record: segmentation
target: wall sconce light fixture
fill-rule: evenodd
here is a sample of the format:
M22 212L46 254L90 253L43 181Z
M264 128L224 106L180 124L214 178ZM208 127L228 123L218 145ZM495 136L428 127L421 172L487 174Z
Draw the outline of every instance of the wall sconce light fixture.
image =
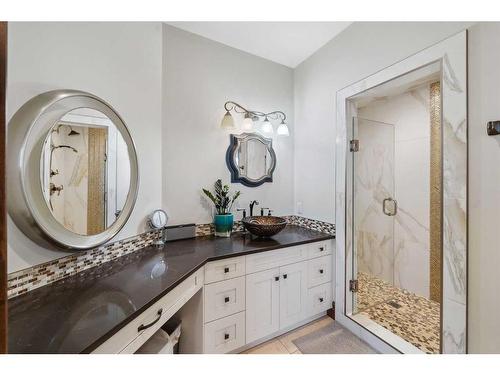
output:
M221 122L221 123L220 127L223 129L234 129L235 127L233 118L229 111L226 111L226 112Z
M281 111L275 111L267 113L247 109L235 102L231 101L227 101L224 105L226 112L221 122L220 128L225 129L234 129L235 125L234 120L231 114L231 110L235 113L244 114L244 119L242 125L242 129L246 131L254 131L255 123L261 119L264 119L262 125L261 130L263 134L270 136L274 133L273 125L270 120L280 121L279 125L277 129L277 134L281 136L289 136L289 130L285 121L286 119L286 114Z

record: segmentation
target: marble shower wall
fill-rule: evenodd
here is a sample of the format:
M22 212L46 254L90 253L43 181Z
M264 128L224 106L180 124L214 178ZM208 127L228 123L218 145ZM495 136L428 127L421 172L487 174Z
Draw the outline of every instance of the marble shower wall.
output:
M467 319L467 141L467 65L465 55L466 36L462 35L463 40L458 40L443 57L443 77L442 92L443 114L443 202L443 271L443 351L449 353L465 353L467 346L467 333L465 328Z
M64 188L58 193L54 193L50 199L52 204L54 217L67 228L76 233L83 234L87 234L87 212L88 168L88 128L79 126L72 126L81 134L69 136L70 127L66 125L61 125L58 132L52 132L52 140L54 145L65 145L70 146L77 150L76 154L70 148L58 148L53 151L52 164L52 170L58 173L47 181L54 183L56 187L61 186ZM47 191L50 186L46 186Z
M430 85L426 84L405 93L376 100L363 107L358 109L358 117L391 124L387 125L364 121L381 134L375 137L369 136L361 143L360 150L366 147L372 147L370 143L380 143L379 137L391 139L384 127L392 126L394 131L392 148L394 153L394 164L387 160L385 168L393 167L394 185L382 198L377 194L372 194L373 210L380 214L370 216L371 225L380 225L384 221L394 221L393 237L383 242L372 242L369 251L373 253L369 256L363 255L363 263L358 264L359 269L390 282L394 285L429 299L430 279L430 238L429 228L430 180ZM382 199L387 196L391 196L398 201L398 214L393 218L382 214ZM381 264L380 259L384 259L385 272L381 276L378 270ZM370 158L373 169L370 173L375 173L381 168ZM360 232L359 237L365 239L367 234ZM391 271L393 278L388 277ZM366 262L366 267L360 267ZM361 130L360 126L359 130L361 139ZM390 171L383 173L389 175Z

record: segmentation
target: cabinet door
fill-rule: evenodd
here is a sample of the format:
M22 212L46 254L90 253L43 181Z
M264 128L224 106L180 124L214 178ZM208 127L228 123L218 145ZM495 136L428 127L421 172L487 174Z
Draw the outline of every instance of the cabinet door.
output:
M252 274L246 276L246 343L249 343L273 333L279 330L279 301L280 285L279 268L259 272Z
M307 315L307 266L306 262L302 262L280 267L280 329L288 327L305 319Z

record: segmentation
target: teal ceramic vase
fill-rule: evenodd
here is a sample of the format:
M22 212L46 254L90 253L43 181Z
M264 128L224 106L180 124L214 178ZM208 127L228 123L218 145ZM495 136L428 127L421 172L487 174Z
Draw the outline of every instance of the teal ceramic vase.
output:
M214 219L215 231L215 235L219 237L230 237L232 230L234 218L233 219L233 214L229 213L231 214L219 215L215 215Z

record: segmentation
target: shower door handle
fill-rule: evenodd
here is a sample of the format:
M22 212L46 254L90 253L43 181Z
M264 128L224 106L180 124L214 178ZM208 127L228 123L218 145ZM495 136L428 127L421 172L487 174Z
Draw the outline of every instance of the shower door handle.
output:
M383 201L383 213L388 216L394 216L397 214L398 206L397 201L391 198L385 198ZM392 202L393 204L393 212L392 212L389 210L387 210L387 202Z

